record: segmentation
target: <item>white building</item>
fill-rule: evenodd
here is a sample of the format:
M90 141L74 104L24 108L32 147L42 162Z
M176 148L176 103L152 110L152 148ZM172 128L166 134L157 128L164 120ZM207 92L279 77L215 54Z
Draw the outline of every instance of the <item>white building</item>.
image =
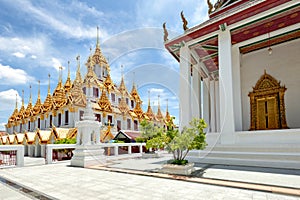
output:
M255 0L251 1L245 0L219 0L214 6L208 1L210 19L192 28L188 29L184 22L184 34L170 40L165 37L165 48L180 62L180 127L186 126L193 117L200 117L205 119L209 126L207 130L207 138L208 146L204 152L193 151L189 155L189 159L197 162L272 167L295 168L300 169L300 122L299 118L300 110L298 103L300 96L299 88L300 82L300 2L288 0Z

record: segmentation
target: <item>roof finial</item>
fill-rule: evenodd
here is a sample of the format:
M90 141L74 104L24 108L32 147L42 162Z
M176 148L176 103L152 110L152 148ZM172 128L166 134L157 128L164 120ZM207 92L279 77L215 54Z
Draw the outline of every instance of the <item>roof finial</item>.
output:
M49 72L48 77L48 94L50 94L50 78L51 76Z
M160 95L158 95L158 108L160 108Z
M32 88L30 84L30 94L29 103L32 103L32 92L31 88Z
M38 99L40 99L40 80L38 80Z
M123 65L121 65L121 73L122 79L124 75L123 72Z
M99 40L99 27L97 25L97 40L96 47L99 48L100 47Z
M61 65L59 68L59 82L62 82L62 71L63 67Z
M150 107L150 90L148 90L148 107Z
M185 32L188 28L187 25L188 23L185 17L184 16L183 11L181 11L181 16L183 24L183 29Z
M70 79L70 61L68 61L68 79Z
M22 90L22 106L24 106L24 90Z
M133 86L135 86L135 72L133 72Z
M18 103L17 105L18 97L17 99L18 95L16 92L16 98L15 109L19 108L18 107Z
M166 112L168 112L168 99L166 99L167 103L166 108Z

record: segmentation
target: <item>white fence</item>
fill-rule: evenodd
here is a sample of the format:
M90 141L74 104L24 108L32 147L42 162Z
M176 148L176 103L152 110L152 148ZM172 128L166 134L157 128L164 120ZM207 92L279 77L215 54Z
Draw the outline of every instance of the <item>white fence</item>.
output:
M1 167L12 166L16 166L20 167L24 166L24 146L22 145L0 145L0 169Z
M106 150L105 155L111 157L117 157L121 154L125 154L130 155L135 154L142 155L143 151L143 147L146 146L146 143L100 143L102 144L98 144ZM76 148L76 144L49 144L45 146L46 150L45 161L46 164L49 164L53 163L53 150L66 149L74 149ZM113 149L111 153L110 150ZM138 148L133 148L133 147L137 147Z

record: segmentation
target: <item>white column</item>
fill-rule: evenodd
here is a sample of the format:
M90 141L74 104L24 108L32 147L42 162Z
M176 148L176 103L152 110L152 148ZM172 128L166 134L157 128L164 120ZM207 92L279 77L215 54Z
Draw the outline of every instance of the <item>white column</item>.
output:
M180 100L179 111L180 118L179 123L179 127L181 131L184 126L188 126L189 122L191 118L191 87L190 82L191 84L190 65L190 55L189 48L186 46L182 46L180 49L180 77L179 81L180 87L179 85L180 92L179 90L180 97L179 102Z
M206 132L210 132L210 111L209 94L209 78L205 78L207 79L204 79L202 83L203 83L203 89L202 87L203 91L202 93L203 95L203 116L202 116L205 121L207 125Z
M210 100L210 122L211 132L216 132L216 128L215 130L216 125L215 112L216 112L215 109L215 82L216 81L212 80L209 82Z
M216 132L220 132L220 108L219 104L220 106L219 95L219 82L217 79L215 82L215 94L216 106L215 110L216 108Z
M235 126L235 131L242 131L242 110L241 93L241 89L240 70L240 61L241 57L240 52L238 47L232 47L232 65L233 85L233 92L234 106Z
M219 49L218 53L219 57L219 79L220 89L219 87L220 93L220 107L221 141L222 144L234 144L235 142L234 131L235 133L234 114L233 89L232 61L231 35L230 30L226 27L224 27L225 30L220 30L218 39Z
M200 118L200 110L201 102L200 97L201 99L200 92L200 80L199 69L199 65L195 65L193 66L192 83L192 91L191 98L192 102L191 106L192 110L192 117L195 118Z

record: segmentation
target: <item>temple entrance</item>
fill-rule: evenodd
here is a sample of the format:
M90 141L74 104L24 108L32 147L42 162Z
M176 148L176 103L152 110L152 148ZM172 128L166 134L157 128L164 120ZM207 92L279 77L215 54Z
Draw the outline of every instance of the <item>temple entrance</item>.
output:
M248 96L250 97L251 117L251 125L250 130L258 130L279 129L288 128L287 126L285 114L284 93L287 89L283 86L280 86L280 82L279 82L274 78L265 72L263 76L258 81L253 89L253 92L250 92Z

